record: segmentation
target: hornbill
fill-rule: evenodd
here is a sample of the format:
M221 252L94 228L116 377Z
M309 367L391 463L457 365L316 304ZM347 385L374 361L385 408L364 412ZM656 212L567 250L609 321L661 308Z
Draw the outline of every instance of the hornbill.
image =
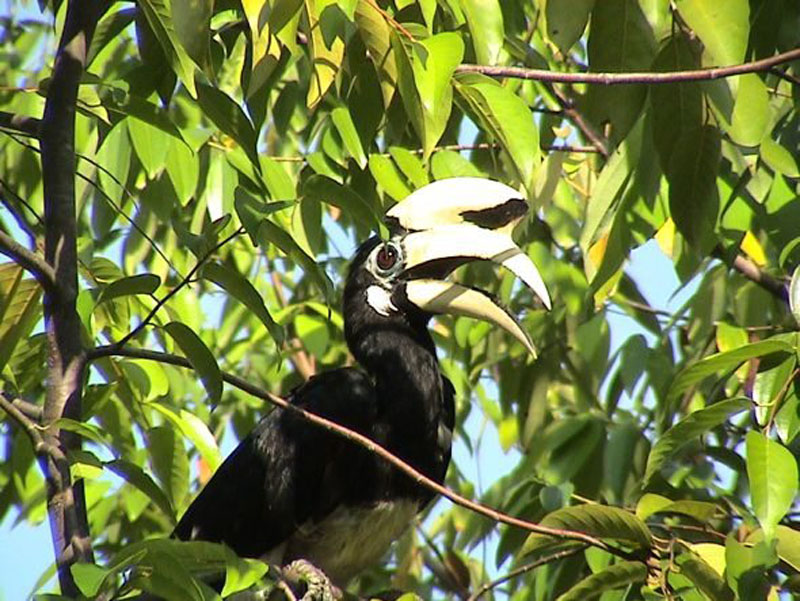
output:
M548 291L532 261L512 242L511 231L527 212L527 204L514 189L495 181L464 177L437 181L414 192L387 212L388 239L373 237L359 247L349 269L342 302L346 343L360 367L345 367L319 374L291 392L289 402L366 435L429 477L442 483L449 463L454 420L454 386L440 373L435 345L426 326L433 314L448 313L464 315L492 322L507 331L533 353L533 345L513 315L498 306L487 293L444 280L459 264L482 259L502 264L532 289L549 309ZM367 449L307 422L291 411L275 410L268 414L227 458L181 518L173 534L179 539L224 542L240 556L259 558L280 566L298 560L310 562L339 587L378 560L435 495Z

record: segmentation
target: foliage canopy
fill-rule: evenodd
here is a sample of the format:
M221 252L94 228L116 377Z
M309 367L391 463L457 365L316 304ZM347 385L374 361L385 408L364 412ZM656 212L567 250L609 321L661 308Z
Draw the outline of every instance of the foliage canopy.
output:
M143 587L169 598L214 599L196 575L213 568L226 570L225 597L263 578L266 567L215 545L164 540L193 494L221 462L220 441L241 438L270 407L238 386L231 373L262 390L285 393L317 370L348 363L339 304L342 276L354 244L381 228L381 216L393 203L430 181L462 175L490 177L520 188L535 209L516 235L541 270L555 303L551 313L532 308L532 295L482 264L465 267L458 279L493 291L522 318L541 354L535 362L509 338L467 318L440 319L433 330L444 370L457 389L459 442L477 455L481 437L465 427L469 415L492 423L515 465L486 491L452 467L447 487L511 516L601 538L601 547L500 524L463 507L442 503L421 528L409 530L386 561L352 585L360 596L392 587L433 598L586 599L773 599L800 586L800 526L798 518L800 258L800 4L790 0L517 0L260 0L141 0L122 2L39 0L39 9L15 0L0 20L0 251L10 259L0 265L1 517L13 511L32 523L46 519L53 495L75 484L77 523L50 507L51 526L56 534L88 532L95 559L58 570L64 595L109 598ZM625 266L632 250L654 239L671 260L681 282L697 290L671 315L652 308ZM611 350L608 315L626 313L641 330ZM585 81L630 72L643 73L640 83L613 86ZM794 51L794 55L726 77L725 69ZM571 83L549 81L536 69L575 76ZM715 75L662 76L715 66Z

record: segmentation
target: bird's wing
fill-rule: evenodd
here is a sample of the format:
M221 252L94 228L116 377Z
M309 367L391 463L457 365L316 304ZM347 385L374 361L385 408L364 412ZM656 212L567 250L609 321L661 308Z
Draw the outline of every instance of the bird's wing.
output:
M341 503L357 503L364 486L365 465L371 460L368 452L341 437L311 424L289 411L276 409L266 416L222 464L182 517L172 535L183 540L205 540L225 543L241 556L260 557L289 539L300 525L323 518ZM290 400L294 404L368 435L375 421L376 405L373 384L367 375L355 368L344 368L327 372L313 378L292 393Z

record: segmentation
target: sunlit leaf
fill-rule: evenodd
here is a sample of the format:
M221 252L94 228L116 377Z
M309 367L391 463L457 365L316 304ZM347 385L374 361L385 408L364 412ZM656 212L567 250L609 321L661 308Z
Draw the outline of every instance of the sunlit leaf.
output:
M223 264L215 262L211 262L204 265L202 269L202 276L212 281L227 291L234 297L241 302L260 319L278 345L282 344L284 337L283 329L274 321L263 300L253 285L237 271Z
M749 31L749 5L747 0L730 0L723 5L713 0L677 0L676 5L681 16L699 36L716 65L725 66L743 62Z
M624 561L612 565L605 569L589 576L558 597L558 601L576 601L595 598L605 592L627 586L631 584L644 581L647 575L647 568L644 563L633 561Z
M180 322L174 321L164 326L164 329L176 342L199 375L210 398L209 400L212 405L216 405L219 401L222 390L222 380L218 365L214 356L199 336L187 326Z
M759 432L749 431L746 437L746 453L747 469L754 512L760 523L768 540L775 536L777 525L792 505L798 488L798 470L797 463L792 453L779 443L769 439Z
M732 399L719 402L711 406L692 413L665 432L655 443L648 457L644 480L645 487L650 479L664 464L667 460L673 456L685 445L703 435L708 431L726 421L730 416L749 408L752 403L747 399Z
M143 0L139 7L143 12L173 70L191 95L195 97L194 69L191 59L178 40L170 13L169 3L164 0Z

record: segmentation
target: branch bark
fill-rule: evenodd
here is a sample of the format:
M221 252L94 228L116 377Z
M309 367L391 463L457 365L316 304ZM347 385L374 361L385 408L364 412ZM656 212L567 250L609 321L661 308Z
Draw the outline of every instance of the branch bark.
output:
M594 72L572 73L520 67L488 66L469 64L461 64L455 72L473 72L495 77L524 79L556 83L578 83L608 85L643 84L659 84L681 82L716 80L746 73L767 71L778 65L800 59L800 47L792 50L759 60L726 67L717 67L693 70L666 72Z
M0 128L9 129L24 135L38 138L41 122L38 118L14 114L4 111L0 111Z
M10 236L4 232L0 231L0 254L4 254L33 275L39 282L46 292L54 292L56 285L56 275L55 271L52 267L44 258L17 242Z
M503 523L529 531L562 539L575 540L604 550L616 556L631 560L633 555L602 540L584 532L548 527L508 515L497 510L459 495L451 490L429 478L368 437L321 416L303 409L276 395L262 389L235 375L221 371L223 381L255 397L266 401L284 410L291 411L303 419L324 429L344 437L382 458L410 477L419 484L447 498L454 503L497 522ZM110 356L122 356L157 361L186 368L194 369L188 359L177 355L144 349L119 348L114 345L108 345L89 350L86 355L88 361Z
M74 144L76 104L79 84L86 64L87 54L96 24L104 9L103 0L72 0L68 4L39 132L44 190L45 230L45 259L55 272L55 288L45 293L44 306L48 361L48 385L43 413L44 443L66 455L67 450L80 448L80 438L53 425L61 416L80 420L85 354L81 346L80 320L76 308L78 286L77 269L77 234L75 188L76 157ZM68 462L56 460L50 452L42 464L47 477L48 513L61 593L70 597L80 594L70 571L70 565L77 561L93 561L88 528L83 482L71 483Z

